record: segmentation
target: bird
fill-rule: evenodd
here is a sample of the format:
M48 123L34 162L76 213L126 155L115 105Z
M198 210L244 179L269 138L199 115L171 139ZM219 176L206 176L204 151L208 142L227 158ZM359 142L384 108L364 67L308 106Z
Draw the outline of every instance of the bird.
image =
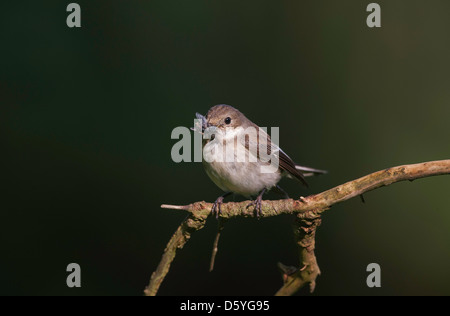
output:
M202 146L203 156L202 162L207 175L225 193L217 198L212 206L211 213L218 218L221 213L221 205L226 197L234 193L250 199L257 197L246 207L253 206L258 218L262 215L262 199L264 194L272 189L288 197L287 193L277 184L284 177L293 178L308 187L305 177L314 175L327 174L326 170L307 167L297 164L279 147L273 142L267 133L238 110L232 106L224 104L212 106L205 116L196 112L197 127L190 128L203 134Z

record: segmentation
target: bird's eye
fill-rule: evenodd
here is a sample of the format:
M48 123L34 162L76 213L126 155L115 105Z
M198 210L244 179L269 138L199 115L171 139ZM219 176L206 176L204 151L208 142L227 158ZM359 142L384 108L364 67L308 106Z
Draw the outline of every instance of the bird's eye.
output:
M231 118L230 117L226 117L228 118L224 118L226 119L224 120L226 124L230 124L231 122Z

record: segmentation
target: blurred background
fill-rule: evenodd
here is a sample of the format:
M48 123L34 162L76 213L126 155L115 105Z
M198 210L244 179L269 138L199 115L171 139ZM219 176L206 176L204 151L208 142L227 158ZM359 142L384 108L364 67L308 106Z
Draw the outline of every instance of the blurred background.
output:
M235 106L260 126L280 126L280 145L297 163L329 170L329 174L309 180L310 190L291 180L283 180L280 185L293 197L317 193L369 173L397 165L450 158L450 25L448 1L377 1L381 7L381 29L371 29L366 26L366 6L372 1L80 1L82 28L72 30L66 26L68 1L7 1L0 6L0 206L0 295L141 295L161 257L166 244L186 214L180 211L159 209L161 204L187 204L198 200L214 201L222 192L208 178L200 163L175 163L171 160L172 130L178 126L192 126L195 112L205 113L212 105L224 103ZM365 205L358 198L339 204L324 214L317 236L317 256L321 272L314 295L450 295L450 177L444 176L400 183L365 194ZM205 228L193 235L186 247L179 252L160 290L161 295L273 295L283 283L276 264L299 265L290 215L258 220L240 219L228 221L222 235L214 272L208 273L209 259L218 223L210 218ZM71 289L66 286L66 266L73 261L81 265L81 288ZM373 261L381 266L381 288L366 287L366 266Z

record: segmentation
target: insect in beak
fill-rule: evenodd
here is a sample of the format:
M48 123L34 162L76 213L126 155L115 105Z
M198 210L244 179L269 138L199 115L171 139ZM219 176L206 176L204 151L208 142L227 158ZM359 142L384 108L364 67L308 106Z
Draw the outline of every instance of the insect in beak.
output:
M202 115L198 113L196 113L196 119L202 121L200 122L196 121L194 127L191 127L191 130L198 132L200 132L202 135L207 127L207 122L206 118Z

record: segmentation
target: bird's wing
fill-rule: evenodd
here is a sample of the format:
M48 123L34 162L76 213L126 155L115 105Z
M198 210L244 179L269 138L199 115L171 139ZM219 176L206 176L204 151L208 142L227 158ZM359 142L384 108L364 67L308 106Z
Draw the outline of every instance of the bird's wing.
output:
M262 129L256 126L257 134L257 141L263 144L266 139L267 152L263 154L274 155L278 157L279 163L279 168L281 171L285 171L290 175L296 178L301 181L304 185L308 187L308 185L304 177L302 172L296 168L296 165L290 157L278 146L272 142L270 136ZM256 150L258 160L261 156L260 149L254 139L251 139L247 134L244 140L245 144L244 144L247 150Z

